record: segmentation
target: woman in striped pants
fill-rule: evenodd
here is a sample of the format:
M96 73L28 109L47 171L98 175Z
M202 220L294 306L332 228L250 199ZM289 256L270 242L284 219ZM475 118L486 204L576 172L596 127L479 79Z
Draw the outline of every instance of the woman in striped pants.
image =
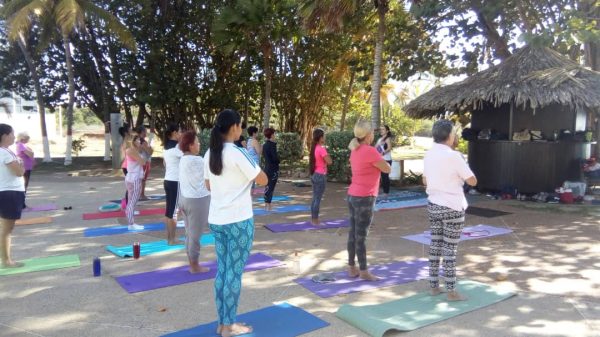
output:
M140 154L140 139L138 135L133 135L126 140L126 149L127 173L125 177L125 182L128 195L128 202L125 210L128 222L128 230L144 230L143 226L135 224L134 219L134 215L135 207L140 198L142 192L144 173L143 167L146 161Z
M433 124L432 134L435 143L427 152L424 158L424 180L429 203L427 208L430 225L431 237L429 256L430 292L433 297L443 292L439 285L439 272L440 262L443 257L444 277L448 300L453 302L467 299L456 290L456 258L458 245L464 224L465 212L467 202L463 190L464 183L474 187L477 183L477 179L459 152L452 149L457 136L451 121L447 120L439 120Z

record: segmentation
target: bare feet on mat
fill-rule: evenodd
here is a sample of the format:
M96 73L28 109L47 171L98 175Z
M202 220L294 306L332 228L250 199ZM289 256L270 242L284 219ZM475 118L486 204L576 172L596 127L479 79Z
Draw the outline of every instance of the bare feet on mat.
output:
M376 281L380 280L380 278L372 274L367 270L363 271L360 271L360 278L367 281Z
M219 324L217 328L216 333L220 335L223 329L223 326L225 325Z
M450 301L463 301L467 300L467 297L461 294L456 291L451 291L447 293L447 300Z
M204 273L210 271L210 268L202 266L198 264L194 265L191 265L189 270L191 274Z
M221 336L224 337L238 336L250 333L253 331L253 327L245 325L241 323L234 323L236 324L228 325L230 326L224 325L221 332Z
M24 266L24 263L11 261L10 262L2 263L0 266L3 268L19 268Z
M348 275L353 278L357 277L361 274L360 273L359 269L355 266L349 266L348 271Z
M323 225L319 220L317 217L316 219L312 219L311 222L313 226L321 226Z
M441 287L437 287L435 288L430 288L429 293L432 296L436 296L442 293L443 293L442 289Z
M175 239L177 240L169 240L168 243L169 246L178 245L183 245L186 243L181 240Z

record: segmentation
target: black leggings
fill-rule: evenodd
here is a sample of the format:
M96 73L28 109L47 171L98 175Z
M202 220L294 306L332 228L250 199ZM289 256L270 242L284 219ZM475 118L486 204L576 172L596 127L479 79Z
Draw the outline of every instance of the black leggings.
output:
M389 174L387 173L383 173L382 171L381 176L381 185L385 194L389 194L390 190L390 181ZM392 165L392 161L386 161L390 166Z
M164 188L166 195L166 206L165 217L170 218L168 219L173 219L178 199L178 182L176 181L164 180Z
M279 171L275 171L271 172L267 171L266 174L268 178L268 183L265 189L265 193L264 200L265 198L265 203L271 203L272 201L274 190L278 180Z
M127 168L122 168L122 170L124 174L124 176L126 176L128 172ZM126 189L125 195L126 205L128 202L128 192Z
M29 183L31 174L31 170L25 170L23 177L24 177L25 190L27 190Z

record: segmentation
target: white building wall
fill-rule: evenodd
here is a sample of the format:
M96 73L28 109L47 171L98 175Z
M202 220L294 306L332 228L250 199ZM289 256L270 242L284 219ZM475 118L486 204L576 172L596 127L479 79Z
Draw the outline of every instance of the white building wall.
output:
M32 138L41 139L41 128L39 115L37 109L36 101L26 100L13 93L12 93L7 97L0 97L0 102L7 104L12 112L10 118L0 107L0 122L11 125L15 131L15 134L26 130ZM49 139L55 138L57 135L57 125L55 115L51 114L46 111L46 125Z

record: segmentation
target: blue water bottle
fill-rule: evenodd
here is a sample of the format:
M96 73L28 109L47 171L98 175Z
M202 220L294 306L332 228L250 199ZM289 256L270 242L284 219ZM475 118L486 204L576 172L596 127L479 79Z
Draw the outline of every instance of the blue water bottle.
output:
M101 276L101 262L99 257L95 257L93 261L93 275L94 277L98 277Z

